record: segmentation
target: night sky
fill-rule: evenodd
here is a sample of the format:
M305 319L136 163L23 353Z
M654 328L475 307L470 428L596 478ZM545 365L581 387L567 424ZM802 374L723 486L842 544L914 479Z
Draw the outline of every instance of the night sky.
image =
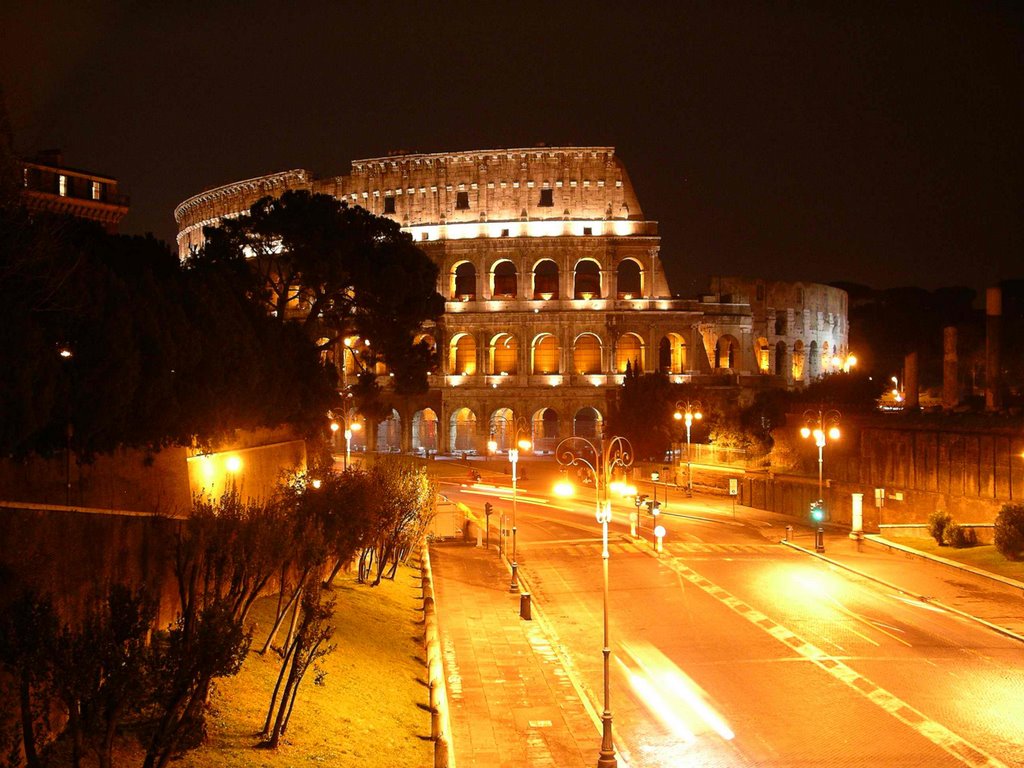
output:
M208 187L285 169L305 168L320 176L348 173L350 161L401 148L425 152L548 145L614 145L626 164L647 217L661 222L662 252L677 291L690 295L710 273L861 283L876 287L965 285L980 289L1004 278L1023 277L1022 236L1024 3L792 3L566 3L244 2L82 2L4 3L0 13L0 73L19 153L62 147L67 165L116 176L133 205L121 231L153 234L173 243L175 204Z

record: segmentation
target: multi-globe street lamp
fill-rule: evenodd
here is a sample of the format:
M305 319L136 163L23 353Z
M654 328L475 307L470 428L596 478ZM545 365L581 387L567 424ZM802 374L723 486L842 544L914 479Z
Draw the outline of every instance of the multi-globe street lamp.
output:
M700 401L678 401L675 406L674 419L678 421L682 420L685 425L687 450L686 454L687 462L687 497L692 496L692 472L691 449L691 428L694 421L700 421L703 417Z
M630 467L633 461L632 446L626 438L615 436L598 448L592 441L582 437L571 437L563 439L556 448L555 453L558 463L564 467L574 466L587 468L593 476L595 489L595 509L597 522L602 525L603 601L603 662L604 708L602 715L602 741L597 768L614 768L617 764L612 734L612 716L610 708L610 665L609 614L608 525L611 519L611 505L608 497L612 484L612 475L615 467ZM555 491L561 495L571 495L571 486L563 481Z
M509 587L510 592L519 592L517 553L517 469L520 450L529 451L532 447L532 442L529 436L532 434L530 426L525 417L519 416L514 423L515 431L515 447L508 449L508 456L512 469L512 544L511 581Z
M807 409L803 415L805 424L800 431L801 436L805 439L813 438L818 450L818 509L823 511L820 513L824 516L823 505L823 450L829 440L837 440L842 435L839 426L841 414L837 409Z

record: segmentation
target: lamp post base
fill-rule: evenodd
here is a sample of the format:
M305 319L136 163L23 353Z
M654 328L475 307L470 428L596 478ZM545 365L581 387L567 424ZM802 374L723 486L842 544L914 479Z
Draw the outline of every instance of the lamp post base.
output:
M518 575L517 572L518 567L516 562L511 563L512 573L511 581L509 587L509 593L515 593L519 591Z
M606 710L602 716L602 743L597 764L598 768L616 768L617 764L617 760L612 737L612 717L610 712Z

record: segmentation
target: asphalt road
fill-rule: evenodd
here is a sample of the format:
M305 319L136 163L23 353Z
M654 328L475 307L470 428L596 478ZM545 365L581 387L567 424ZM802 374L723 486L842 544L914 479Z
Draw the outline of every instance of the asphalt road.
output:
M640 545L629 536L627 506L617 507L610 534L609 624L612 651L611 706L620 766L831 766L1024 766L1024 646L1014 641L777 544L781 532L733 515L729 500L675 498L660 521L668 530L660 557L651 545L651 518L644 516ZM543 620L562 648L568 673L577 676L597 712L602 709L602 543L589 488L582 491L583 499L550 501L535 489L522 489L517 498L517 561ZM444 491L478 509L486 497L495 505L491 534L497 539L500 513L512 514L506 493L448 487Z

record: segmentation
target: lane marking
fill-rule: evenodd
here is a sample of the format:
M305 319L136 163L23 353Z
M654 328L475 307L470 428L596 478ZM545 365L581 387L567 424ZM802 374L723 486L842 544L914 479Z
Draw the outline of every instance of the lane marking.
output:
M971 768L1009 768L1005 764L964 739L941 724L935 721L847 665L785 627L778 624L713 582L672 558L662 561L682 577L801 656L825 671L880 708Z

